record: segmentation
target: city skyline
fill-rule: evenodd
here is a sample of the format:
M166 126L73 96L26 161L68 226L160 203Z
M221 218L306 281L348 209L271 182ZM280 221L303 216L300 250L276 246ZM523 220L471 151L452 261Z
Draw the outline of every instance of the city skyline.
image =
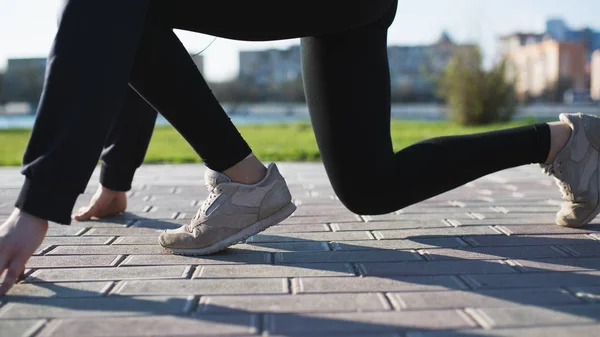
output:
M481 45L485 56L486 64L492 64L497 51L497 40L499 36L519 31L532 32L544 31L546 19L554 17L563 18L570 27L577 28L588 26L595 29L600 29L600 20L594 17L600 8L600 4L591 0L560 1L556 0L532 0L524 3L514 0L489 0L484 3L478 0L459 0L451 2L442 0L423 0L418 2L400 2L396 19L390 28L388 41L389 45L403 45L430 44L436 40L445 29L457 43L476 43ZM4 69L7 58L28 57L45 57L50 46L56 29L56 16L61 0L22 0L15 2L8 0L0 0L0 69ZM269 42L244 42L217 38L211 46L203 53L205 65L205 76L210 81L223 81L236 76L238 71L238 52L246 50L260 50L274 48L286 48L299 43L299 39ZM197 53L211 43L214 37L201 34L177 31L177 34L191 53Z

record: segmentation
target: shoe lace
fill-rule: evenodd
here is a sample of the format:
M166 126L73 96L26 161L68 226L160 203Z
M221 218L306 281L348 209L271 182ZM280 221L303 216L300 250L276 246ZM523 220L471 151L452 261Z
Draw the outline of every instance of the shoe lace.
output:
M195 222L194 221L200 218L202 214L205 214L205 211L209 208L220 193L221 192L220 188L219 188L215 186L214 187L207 184L206 186L209 192L209 194L207 198L206 198L188 226L188 229L191 230L193 226L191 225Z
M569 184L566 183L558 177L562 175L563 171L562 170L562 161L559 160L555 163L549 164L545 164L541 165L543 173L550 176L554 178L556 184L559 188L563 198L568 201L575 201L574 194Z

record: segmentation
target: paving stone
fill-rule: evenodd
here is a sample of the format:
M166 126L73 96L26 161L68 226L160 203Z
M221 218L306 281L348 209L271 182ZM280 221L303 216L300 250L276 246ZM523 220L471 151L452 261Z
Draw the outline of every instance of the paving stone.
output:
M153 205L148 205L136 209L134 208L130 208L131 212L133 212L139 217L148 220L164 220L168 221L169 220L174 219L177 214L177 211L165 209L161 209L159 206ZM144 210L148 207L152 207L149 212ZM194 215L192 214L190 218Z
M297 333L281 335L269 335L269 337L318 337L323 336L316 332L307 334L303 333ZM373 333L369 333L369 337L405 337L397 333L391 332L375 332ZM366 335L359 333L349 333L345 332L340 334L336 333L328 333L327 336L336 337L363 337Z
M361 221L361 219L358 215L352 214L337 214L332 216L331 215L317 216L304 216L298 217L292 216L281 222L281 224L323 224L335 222L335 223L346 222L352 222Z
M600 329L600 324L588 324L584 325L579 325L558 326L544 327L522 328L497 329L491 330L476 329L452 331L417 331L407 333L406 337L493 337L536 337L559 336L595 336Z
M300 233L321 232L331 232L330 228L324 224L319 224L315 225L311 224L306 225L304 224L297 225L278 225L270 227L261 233L266 234L289 233Z
M512 225L510 226L498 226L497 228L503 232L509 235L539 234L579 234L592 233L599 230L600 226L596 225L589 226L589 225L583 228L572 228L560 226L552 225Z
M122 280L147 279L162 279L183 278L187 271L187 267L183 266L155 266L151 267L124 267L102 268L86 268L64 269L46 269L36 271L25 280L28 282L38 282L79 281Z
M200 333L207 332L214 336L226 335L231 336L251 335L257 332L258 317L244 313L235 315L202 315L195 319L191 317L163 316L121 317L97 319L89 318L65 319L56 320L43 330L39 337L58 336L89 336L92 332L94 336L103 337L128 337L152 334L154 336L196 336Z
M560 202L560 195L551 178L541 175L537 167L529 165L495 173L397 212L376 216L357 216L347 210L335 196L321 164L280 163L299 207L291 218L261 234L256 237L217 254L195 258L169 255L156 242L161 229L178 227L188 222L208 193L203 185L201 165L145 165L136 172L133 188L128 194L130 213L101 221L74 222L71 226L51 225L51 235L28 265L42 270L26 270L27 280L16 285L1 305L0 314L11 305L38 301L80 298L79 302L120 298L124 300L132 296L173 296L186 298L186 310L200 310L173 329L175 316L155 316L146 322L140 317L53 319L38 335L90 335L113 336L226 334L247 337L260 334L294 336L404 336L407 331L432 332L437 329L489 334L495 330L484 330L475 321L489 327L493 318L485 310L507 310L531 304L531 308L560 307L562 313L576 301L588 305L599 305L600 271L592 260L598 257L600 217L583 230L564 229L553 225L553 218ZM19 188L7 189L20 175L16 169L7 170L15 177L6 176L0 168L0 215L11 213ZM543 323L513 314L526 325L591 324L587 322L566 323L545 316ZM282 333L271 330L272 316L292 317L298 324L286 324ZM77 205L86 205L98 185L97 171ZM585 335L567 327L563 330L547 330L541 335ZM120 255L120 267L100 267L109 259ZM344 319L332 320L321 314L308 315L308 311L327 311ZM266 312L285 310L288 314L251 315L254 310ZM375 304L376 293L388 293L389 300ZM429 257L430 261L404 260L404 256ZM446 309L454 306L484 309L467 309L470 313ZM533 330L518 329L507 327L517 334L529 335ZM437 326L431 322L432 313L442 315ZM203 308L227 313L214 315L202 312ZM390 299L400 310L394 311L385 305ZM227 320L221 327L205 320ZM366 296L366 310L356 296ZM306 316L319 317L315 324L306 320ZM64 280L51 289L53 278ZM382 277L354 276L366 272ZM557 271L540 272L539 266ZM502 265L498 259L511 259ZM446 323L462 325L448 328ZM192 273L200 276L189 281ZM400 232L403 239L393 239ZM98 296L110 291L108 297Z
M560 246L565 249L574 255L579 256L587 257L594 256L600 256L600 241L594 243L577 245L570 245Z
M600 286L589 286L585 287L571 287L570 290L578 297L587 301L592 302L600 302Z
M505 216L501 217L480 219L455 219L449 218L453 223L453 225L461 227L482 226L495 226L502 227L506 226L511 227L516 226L523 227L530 226L538 229L553 226L555 221L555 214L544 216L539 215L533 218L531 217L519 216L509 217ZM542 230L540 231L534 231L530 233L522 233L525 234L547 233L547 231ZM564 232L558 231L555 233L566 233ZM569 234L573 232L565 232Z
M520 258L545 258L556 257L558 258L567 256L565 253L551 246L518 246L514 247L480 247L472 248L450 249L425 249L420 251L427 259L432 260L477 259L490 260L497 259Z
M298 205L296 210L292 215L296 217L301 216L325 216L341 214L348 215L354 215L343 206L322 206L312 205L309 207L305 205Z
M372 262L395 261L400 261L423 260L416 252L412 251L384 250L371 250L369 251L343 251L321 252L284 252L275 253L275 262L282 264L302 263L321 262Z
M263 263L270 263L271 259L269 253L255 253L253 254L232 254L228 255L199 257L174 255L133 255L126 258L121 265L128 266L142 266L165 265L221 265L226 264Z
M181 227L181 226L189 223L189 220L179 220L171 219L167 221L156 220L138 219L129 228L134 229L132 228L137 228L149 230L153 229L158 230L175 229ZM129 234L124 234L127 235Z
M73 246L78 245L82 246L99 245L105 245L115 238L113 237L46 237L40 246L42 247L54 245L66 245Z
M382 262L362 263L357 266L362 275L371 276L396 275L433 275L456 274L477 274L481 273L485 274L500 273L515 273L516 271L509 266L493 260L460 260L456 261L450 261L396 262Z
M503 213L504 210L509 211L503 207L496 208L501 212L487 211L478 212L471 210L472 213L476 213L484 216L484 220L489 220L487 219L496 220L496 219L503 220L508 220L511 222L506 225L510 225L514 220L516 225L522 221L536 221L539 223L547 223L554 224L555 220L556 212L559 209L553 205L551 208L547 208L544 210L539 210L532 212L513 212ZM529 223L535 223L533 222L526 222Z
M418 229L414 230L409 229L405 230L383 230L374 232L375 237L382 240L386 239L405 239L409 238L413 240L416 240L420 238L433 237L463 236L470 235L502 235L501 233L496 231L490 227L482 226L477 226L475 227L459 227L455 228L451 227L443 228Z
M54 226L49 226L46 236L48 237L61 236L78 236L85 232L88 229L80 227L64 226L56 225Z
M429 198L428 200L409 206L398 211L398 213L406 215L411 214L420 214L433 213L446 214L453 213L462 212L466 213L466 207L461 207L455 206L447 201L440 201L436 202ZM490 204L486 202L485 205L486 209L490 209Z
M0 337L28 337L32 336L45 324L46 320L0 320Z
M497 207L495 208L502 212L507 212L506 215L515 214L519 214L526 213L524 214L551 213L556 213L559 208L555 205L551 205L547 205L525 206L514 205L501 207Z
M88 255L84 256L34 256L30 258L26 265L27 268L37 269L52 268L63 268L86 267L102 267L115 266L118 261L121 257L116 255Z
M170 254L157 244L155 245L120 245L98 246L60 246L47 253L47 255L133 255L166 254Z
M316 294L294 295L260 295L250 296L246 295L224 296L206 296L201 298L198 310L200 312L214 313L239 312L272 312L276 313L295 312L330 312L363 311L378 311L391 309L384 296L380 294L370 293L354 293L352 294Z
M259 251L266 252L293 252L316 251L328 251L329 247L326 242L300 241L295 242L266 243L239 244L232 246L227 249L228 252L239 252L239 253Z
M294 233L277 235L261 234L254 235L247 240L247 243L279 242L304 241L339 241L362 240L374 239L373 238L370 233L365 231L354 231L350 232L334 232L312 233Z
M498 216L519 217L528 217L539 214L544 215L555 215L559 208L557 205L553 205L549 204L545 205L523 206L520 206L513 204L509 206L499 206L496 202L487 211L482 208L481 212L491 212L490 213L495 211ZM475 208L469 207L470 211Z
M297 206L316 206L314 205L323 206L331 206L344 207L339 200L333 198L333 196L315 198L317 197L307 197L302 193L291 191L293 199Z
M255 278L253 279L205 279L183 280L155 280L133 281L124 281L114 289L114 293L120 295L132 296L139 295L235 295L249 294L253 295L262 294L288 294L288 280L284 278Z
M64 283L38 283L34 284L30 283L23 283L15 284L9 291L6 298L7 302L17 298L30 298L43 297L66 298L89 297L96 297L103 296L103 293L113 284L110 282L66 282Z
M472 314L479 317L479 322L487 327L494 328L516 327L523 326L556 325L596 323L600 318L600 305L585 304L583 305L572 305L541 307L533 306L524 306L509 308L493 308L471 309Z
M547 259L513 260L512 261L518 268L524 272L535 272L558 271L596 270L600 269L600 259L594 258L564 258L560 259Z
M411 221L390 221L368 222L346 223L334 223L330 225L333 231L340 232L340 231L379 230L404 229L436 228L443 227L441 228L451 227L441 219L430 221L421 221L417 220Z
M474 288L507 288L554 287L577 286L600 285L600 271L583 271L575 273L562 273L552 272L524 274L507 274L487 275L483 274L477 275L462 275L463 279Z
M126 236L143 235L158 236L162 231L156 229L136 227L129 227L125 228L93 228L86 232L83 236Z
M112 244L113 245L158 245L158 239L159 235L140 235L136 236L122 236L116 239Z
M371 292L413 291L431 291L453 289L466 289L464 283L454 276L445 276L418 276L402 277L398 276L388 277L317 277L313 278L309 277L302 277L292 281L296 293L306 293Z
M273 265L246 265L232 266L228 265L210 266L203 266L197 270L193 278L224 278L257 277L289 277L312 276L354 276L354 272L352 268L349 264L337 263L310 263L305 264L298 264L293 266Z
M465 291L449 291L394 293L390 294L389 297L395 307L401 310L442 309L447 309L473 307L477 308L498 307L502 307L524 305L533 305L540 306L566 304L577 304L583 302L564 290L556 289L525 289L507 290Z
M179 314L184 313L189 301L186 297L153 297L111 297L97 298L92 301L88 299L53 299L39 299L23 302L10 302L0 309L0 318L6 319L53 318L88 317L93 316L101 317L131 315L174 314Z
M460 248L469 246L466 243L458 238L450 237L444 238L419 238L415 241L408 239L386 240L362 240L342 242L332 242L331 245L334 250L377 250L398 249L402 250L413 249L436 248L440 247L453 248Z
M117 217L105 218L101 220L95 220L81 221L81 222L73 220L70 227L87 228L122 228L126 226L132 222L131 217L124 216L122 217ZM77 207L74 208L77 209Z
M526 246L549 245L570 245L590 243L595 243L595 240L584 234L565 234L563 235L513 235L509 236L499 235L465 236L461 238L473 246Z
M318 314L267 314L265 327L271 334L318 333L328 335L332 333L363 333L390 331L405 331L417 329L450 329L471 328L476 326L475 322L459 311L455 310L435 310L437 311L393 312L336 313Z

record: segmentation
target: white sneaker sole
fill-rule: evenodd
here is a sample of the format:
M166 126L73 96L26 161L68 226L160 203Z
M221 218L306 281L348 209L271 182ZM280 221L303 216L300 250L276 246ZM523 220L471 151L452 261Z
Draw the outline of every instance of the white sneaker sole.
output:
M579 228L584 226L586 225L596 218L597 215L600 214L600 162L598 163L597 172L597 183L598 193L597 197L598 202L596 206L592 212L582 221L581 221L576 224L571 224L563 223L557 219L556 224L557 225L563 227L575 228Z
M197 249L181 249L162 247L166 250L174 254L195 256L211 254L225 249L256 234L261 232L272 226L277 224L289 217L296 210L296 206L292 201L290 203L266 218L255 223L231 236L228 237L208 247Z

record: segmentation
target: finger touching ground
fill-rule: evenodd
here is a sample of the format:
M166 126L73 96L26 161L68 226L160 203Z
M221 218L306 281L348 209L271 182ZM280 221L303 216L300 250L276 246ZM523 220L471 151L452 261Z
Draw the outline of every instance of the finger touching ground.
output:
M0 288L0 296L4 296L8 291L19 279L24 269L24 263L23 263L17 259L13 259L9 264L5 279L4 279Z
M74 216L74 219L78 221L83 220L90 220L94 215L97 211L96 208L97 208L94 204L94 206L79 209L79 210L78 214Z

